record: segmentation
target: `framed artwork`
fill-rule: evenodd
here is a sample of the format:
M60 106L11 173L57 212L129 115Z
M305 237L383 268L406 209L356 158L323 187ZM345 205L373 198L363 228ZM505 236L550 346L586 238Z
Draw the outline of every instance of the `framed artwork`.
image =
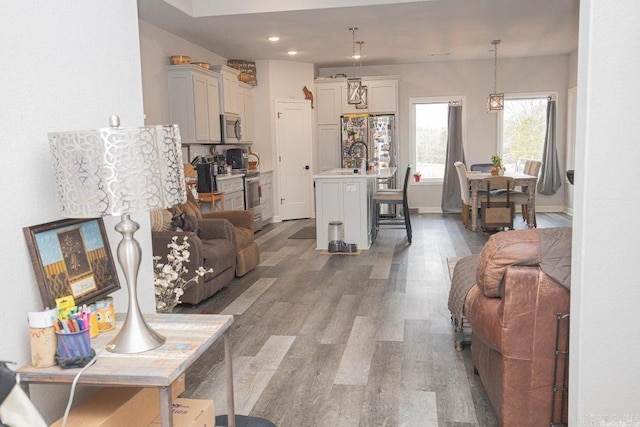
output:
M366 109L368 108L367 99L368 89L367 91L367 86L361 85L359 89L359 94L360 102L354 106L357 109Z
M351 78L347 80L347 100L348 104L359 104L361 101L360 96L361 78Z
M120 285L108 242L102 218L91 218L87 219L67 219L23 228L24 233L44 307L55 307L55 299L70 295L74 297L76 305L89 304L116 290L120 289Z

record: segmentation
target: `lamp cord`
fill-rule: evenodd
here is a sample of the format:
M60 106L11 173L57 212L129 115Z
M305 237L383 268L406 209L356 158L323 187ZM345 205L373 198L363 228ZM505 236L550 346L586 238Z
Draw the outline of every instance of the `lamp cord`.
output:
M80 377L86 369L93 365L96 361L98 356L95 355L88 364L79 371L74 378L71 389L68 401L63 418L62 423L62 427L66 427L67 421L68 416L70 411L74 396L77 383Z

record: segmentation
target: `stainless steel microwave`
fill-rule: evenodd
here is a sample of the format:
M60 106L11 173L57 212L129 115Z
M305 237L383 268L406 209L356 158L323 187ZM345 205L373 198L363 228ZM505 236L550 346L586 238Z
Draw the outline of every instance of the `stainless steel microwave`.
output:
M221 131L222 143L229 144L240 143L242 140L242 126L240 117L236 115L230 114L220 114L221 127Z

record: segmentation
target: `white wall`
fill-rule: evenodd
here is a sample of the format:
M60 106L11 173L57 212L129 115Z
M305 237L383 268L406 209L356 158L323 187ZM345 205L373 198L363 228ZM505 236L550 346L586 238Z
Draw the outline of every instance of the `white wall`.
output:
M461 61L379 66L364 66L362 72L364 76L383 75L399 75L399 112L398 135L400 146L399 166L405 164L410 160L409 113L409 97L449 96L462 95L466 97L465 111L466 117L465 140L465 156L468 164L490 162L490 157L497 151L497 115L486 113L486 98L493 88L493 59L480 61ZM557 91L557 142L560 166L563 170L566 135L566 108L567 84L569 76L569 55L511 59L499 59L497 91L508 93L519 93L545 91ZM410 207L416 207L423 211L440 212L442 185L417 184L412 182L410 189ZM561 187L554 196L537 195L536 204L540 211L562 211L564 203L564 191ZM345 73L350 76L354 73L350 67L344 68L324 68L319 70L319 77Z
M0 265L3 308L0 312L1 360L11 360L21 365L30 362L29 338L26 313L44 309L21 228L61 219L57 206L52 165L47 136L48 132L107 127L109 115L119 114L123 126L139 126L143 124L143 116L137 11L135 2L88 0L80 2L0 2L0 27L2 42L0 46L0 114L3 124L0 141L3 150L1 176L4 209L0 213L3 243L0 247ZM139 279L140 300L143 311L154 311L151 250L148 214L133 216L142 228L136 235L142 247L144 257ZM66 401L66 387L35 386L32 398L48 422L62 415ZM118 218L107 218L105 222L113 252L121 236L112 229ZM127 291L125 282L121 275L120 280L123 289L115 293L116 309L126 310Z
M635 0L621 0L614 3L606 0L582 0L580 7L580 26L578 72L578 112L573 247L569 397L570 425L640 426L640 399L637 394L640 384L640 368L638 364L640 345L637 320L640 297L638 251L640 233L636 225L640 204L640 197L629 194L629 185L619 184L636 182L640 174L635 164L640 157L640 135L637 128L640 115L640 86L638 82L639 57L629 53L640 51L640 27L636 24L640 13L640 3Z
M314 69L313 64L284 61L269 60L256 62L258 78L258 87L254 88L254 112L256 119L254 128L255 140L252 150L260 153L261 169L274 171L273 187L274 191L274 201L280 200L279 194L276 143L276 122L277 118L276 99L304 99L303 87L314 88ZM274 203L274 222L280 221L279 212L280 203ZM315 153L315 138L311 153Z

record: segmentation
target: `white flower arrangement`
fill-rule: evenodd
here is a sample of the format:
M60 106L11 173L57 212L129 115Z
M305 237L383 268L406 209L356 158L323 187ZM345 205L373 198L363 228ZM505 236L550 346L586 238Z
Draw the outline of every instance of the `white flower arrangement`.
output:
M194 272L197 274L188 280L183 277L190 272L185 266L189 261L190 253L188 249L190 245L188 242L188 237L184 236L182 244L177 243L178 236L173 236L171 242L166 246L170 250L167 256L167 262L163 264L161 256L154 256L154 281L156 304L156 310L162 310L171 308L180 303L180 298L184 293L184 289L187 284L196 281L207 273L214 272L211 268L207 269L200 267Z

